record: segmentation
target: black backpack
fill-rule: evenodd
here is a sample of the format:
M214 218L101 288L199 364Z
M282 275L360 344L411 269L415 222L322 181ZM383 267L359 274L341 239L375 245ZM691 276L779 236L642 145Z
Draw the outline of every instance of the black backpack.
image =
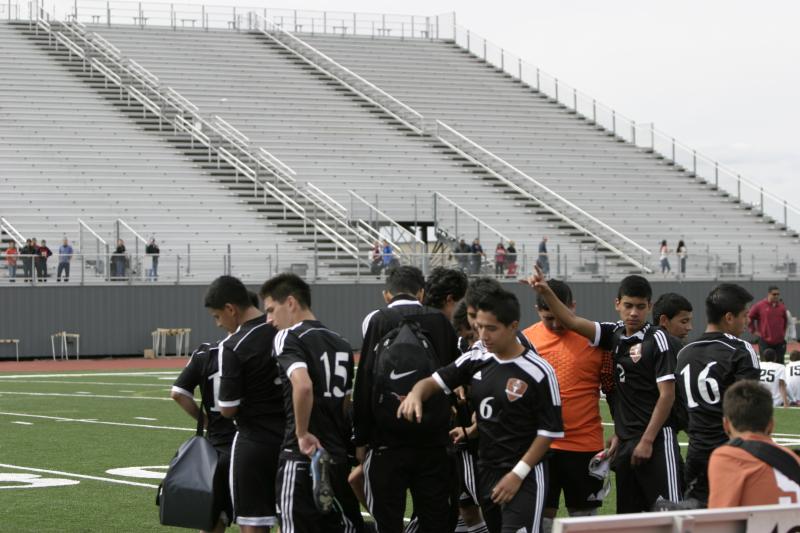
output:
M380 340L375 349L375 359L373 375L372 410L376 425L382 430L406 436L421 434L429 434L447 427L450 417L450 404L444 394L437 394L425 402L423 408L423 417L420 423L408 421L397 417L397 411L402 401L418 381L431 376L441 365L438 357L430 340L417 321L392 309L379 310L393 327Z

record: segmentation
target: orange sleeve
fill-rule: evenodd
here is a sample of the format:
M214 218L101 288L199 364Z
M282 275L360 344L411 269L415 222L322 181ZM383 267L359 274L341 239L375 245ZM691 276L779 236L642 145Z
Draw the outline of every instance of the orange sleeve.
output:
M614 380L614 366L611 352L604 351L601 357L600 380L601 388L602 392L607 395L613 392L615 387Z
M724 448L718 448L711 456L708 467L709 491L708 509L715 508L735 507L740 505L744 485L747 479L747 470L743 468L743 464L734 457L729 456Z

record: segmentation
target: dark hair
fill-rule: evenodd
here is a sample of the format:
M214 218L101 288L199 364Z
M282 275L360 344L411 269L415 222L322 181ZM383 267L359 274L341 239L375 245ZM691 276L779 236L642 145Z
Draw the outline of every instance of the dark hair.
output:
M496 279L485 277L480 277L472 281L467 289L465 296L466 305L477 309L479 302L488 295L495 292L503 290L501 285Z
M739 285L731 283L723 283L712 289L706 299L706 315L708 323L714 324L718 324L728 312L737 315L745 309L748 303L753 300L753 296L745 289Z
M765 348L760 355L762 360L766 362L777 362L777 353L774 349L770 348Z
M574 301L572 292L569 286L565 282L554 279L549 279L547 284L559 300L567 306L571 306ZM549 311L549 307L542 294L537 293L537 308L541 311Z
M621 299L625 296L636 298L644 298L649 302L652 298L652 289L648 280L640 275L629 275L620 282L617 298Z
M259 299L259 295L251 291L248 291L248 295L252 306L260 309L261 307L261 303Z
M204 300L204 307L214 309L223 309L227 303L242 309L246 309L251 306L251 302L249 292L242 282L238 278L231 276L224 275L217 278L211 283L206 292Z
M743 380L735 383L729 387L725 393L723 401L723 414L738 432L747 431L765 433L773 416L773 402L771 393L757 380Z
M792 362L796 361L800 361L800 351L798 350L793 350L790 354L789 358Z
M665 293L660 296L655 303L653 309L653 323L658 324L660 318L663 314L670 320L679 314L681 311L692 312L693 308L690 302L682 295L675 293Z
M395 296L401 294L405 294L411 296L416 296L419 291L425 288L425 279L420 269L416 267L407 265L403 265L390 268L387 275L385 287L388 292Z
M667 246L667 242L666 240L662 240L661 242L661 246Z
M259 295L263 299L270 297L277 302L282 303L290 296L294 297L302 309L307 309L311 307L311 293L309 285L301 278L297 274L287 272L279 274L264 282L260 289Z
M452 323L454 328L457 332L463 329L470 329L470 326L467 314L467 309L466 302L462 300L458 305L453 315Z
M501 290L489 294L478 302L477 309L480 311L490 312L495 315L496 319L503 324L508 326L514 322L520 320L520 307L518 299L512 292Z
M685 247L685 245L684 240L680 239L678 243L678 248Z
M467 276L462 272L457 270L440 267L436 267L429 275L425 285L424 304L439 309L443 308L447 299L447 296L451 296L454 301L458 301L463 298L467 290L468 282Z
M768 293L772 292L773 291L778 291L780 290L778 286L774 285L770 285L768 288Z

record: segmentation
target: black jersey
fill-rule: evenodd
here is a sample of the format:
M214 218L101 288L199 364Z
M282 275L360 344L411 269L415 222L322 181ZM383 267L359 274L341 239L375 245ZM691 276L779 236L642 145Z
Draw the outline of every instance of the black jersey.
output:
M675 379L675 357L666 332L648 323L641 329L630 336L625 336L625 325L621 321L614 323L595 323L596 333L593 345L611 351L615 368L615 388L613 396L614 405L613 412L616 435L621 439L638 439L646 429L660 395L657 383ZM665 425L671 424L669 419Z
M408 442L400 436L376 426L372 412L373 377L375 358L375 349L379 341L396 326L396 321L387 313L376 310L367 315L362 324L363 341L360 360L355 381L353 399L353 443L357 446L370 445L374 447L385 446L416 446L420 447L447 446L450 441L447 427L443 427L441 432L431 433L426 440L417 438L412 442ZM456 360L460 354L458 348L458 337L451 323L440 310L421 305L418 301L399 295L387 306L401 315L417 322L430 340L440 365L444 366Z
M283 448L299 453L296 431L290 375L299 368L306 368L313 385L313 404L309 424L309 431L318 438L323 448L335 457L346 459L351 432L345 413L346 403L351 394L354 372L353 349L340 335L324 327L318 320L306 320L279 332L275 337L273 354L280 367L286 417L286 425Z
M269 435L282 439L285 419L282 398L282 389L276 361L271 355L273 341L277 331L275 327L265 322L264 315L241 324L239 329L221 344L220 361L220 380L219 403L220 407L239 407L235 418L239 432L253 438Z
M722 425L722 400L728 387L736 381L746 379L759 380L760 370L758 358L750 343L731 335L717 332L703 334L697 341L688 344L678 353L676 373L677 379L677 400L685 404L689 417L688 433L690 450L709 453L714 449L728 440Z
M433 377L447 393L460 386L469 386L468 399L476 413L479 436L479 466L490 468L512 468L522 457L529 448L537 435L555 438L563 437L560 394L554 370L545 360L529 350L512 360L501 360L492 353L476 348L435 373Z
M172 387L172 392L194 399L194 389L199 387L202 398L202 402L208 414L207 437L214 446L223 446L231 443L236 432L236 428L232 420L226 418L221 415L218 403L220 376L218 362L218 351L220 342L214 343L203 343L194 350L188 363L181 372Z

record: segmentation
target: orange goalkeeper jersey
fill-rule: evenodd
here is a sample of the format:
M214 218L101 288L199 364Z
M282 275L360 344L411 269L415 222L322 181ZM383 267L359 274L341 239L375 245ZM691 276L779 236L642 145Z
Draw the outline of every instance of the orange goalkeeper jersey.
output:
M547 329L541 321L522 331L538 352L555 369L562 401L562 413L565 437L552 441L551 448L561 450L586 452L603 450L604 443L599 406L601 383L604 390L608 390L609 383L613 384L613 365L609 353L592 346L586 338L572 331L556 334Z

